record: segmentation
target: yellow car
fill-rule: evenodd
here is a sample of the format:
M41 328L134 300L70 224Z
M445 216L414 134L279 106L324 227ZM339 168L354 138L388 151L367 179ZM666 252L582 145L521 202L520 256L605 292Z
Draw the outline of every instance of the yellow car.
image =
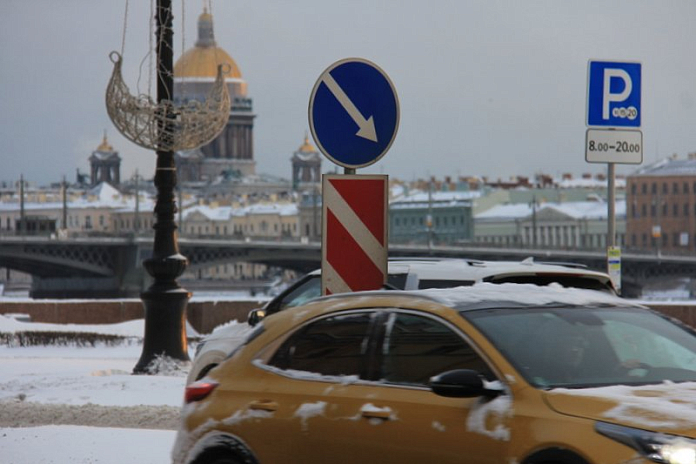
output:
M691 329L640 306L602 292L547 286L485 283L469 287L409 292L365 292L328 297L266 318L228 359L204 378L186 387L181 426L172 454L174 463L248 464L253 463L349 463L592 464L637 463L696 464L696 335Z

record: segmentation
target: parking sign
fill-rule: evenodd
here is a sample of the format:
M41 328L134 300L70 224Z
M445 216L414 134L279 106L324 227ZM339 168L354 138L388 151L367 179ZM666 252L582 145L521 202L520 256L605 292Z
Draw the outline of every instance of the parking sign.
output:
M590 61L588 72L588 92L587 125L598 127L630 127L637 128L641 127L641 63L633 62L622 62Z

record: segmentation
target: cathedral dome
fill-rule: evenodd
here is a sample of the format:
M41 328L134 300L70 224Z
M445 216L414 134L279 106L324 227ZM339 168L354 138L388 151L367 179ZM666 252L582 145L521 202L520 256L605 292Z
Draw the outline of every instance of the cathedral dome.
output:
M113 152L113 148L108 142L107 137L105 132L103 138L103 139L101 144L97 147L96 151L101 152Z
M317 151L315 147L309 142L309 138L307 134L306 134L304 139L304 143L299 147L298 152L301 153L314 153Z
M227 64L229 67L225 76L226 79L241 79L242 75L237 64L228 53L216 44L213 33L213 20L211 15L205 10L198 18L198 39L194 47L186 51L176 62L174 66L174 77L178 79L209 79L214 80L217 75L217 68L218 64Z

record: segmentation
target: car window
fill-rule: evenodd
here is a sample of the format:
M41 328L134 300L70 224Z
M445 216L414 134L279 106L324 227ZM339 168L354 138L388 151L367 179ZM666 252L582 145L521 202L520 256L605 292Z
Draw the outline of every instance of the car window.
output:
M453 369L472 369L481 373L490 380L494 377L488 365L462 337L444 324L431 318L407 313L391 313L386 323L386 330L382 350L380 380L390 383L426 386L431 377Z
M389 273L387 279L387 283L392 287L402 290L406 288L408 273Z
M362 313L329 317L307 324L285 341L271 359L269 364L281 369L310 372L330 376L360 376L363 372L368 343L368 336L374 313Z
M614 350L622 363L628 366L632 364L664 368L678 368L687 367L696 370L696 353L666 336L662 334L640 326L622 321L611 320L606 323L605 331Z
M277 301L269 305L266 312L270 315L288 308L302 305L310 300L321 296L321 275L313 275L283 296Z
M475 281L471 280L440 279L421 279L418 284L418 288L421 289L448 288L452 288L462 286L470 286L474 285Z
M671 381L696 381L696 336L691 332L649 311L637 308L552 307L554 308L496 309L460 312L464 317L476 325L499 349L531 384L541 388L568 387L588 387L604 385L638 385Z

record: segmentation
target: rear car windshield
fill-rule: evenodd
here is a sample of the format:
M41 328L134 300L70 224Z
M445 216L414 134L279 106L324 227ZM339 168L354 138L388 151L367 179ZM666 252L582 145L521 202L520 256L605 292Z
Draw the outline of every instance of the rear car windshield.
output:
M506 283L533 284L540 286L544 286L555 283L567 288L576 288L594 290L615 293L609 282L604 282L595 278L569 275L522 275L494 276L483 279L483 281L498 284Z
M470 286L474 285L475 281L469 280L436 279L423 279L418 281L418 289L451 288L462 286Z

